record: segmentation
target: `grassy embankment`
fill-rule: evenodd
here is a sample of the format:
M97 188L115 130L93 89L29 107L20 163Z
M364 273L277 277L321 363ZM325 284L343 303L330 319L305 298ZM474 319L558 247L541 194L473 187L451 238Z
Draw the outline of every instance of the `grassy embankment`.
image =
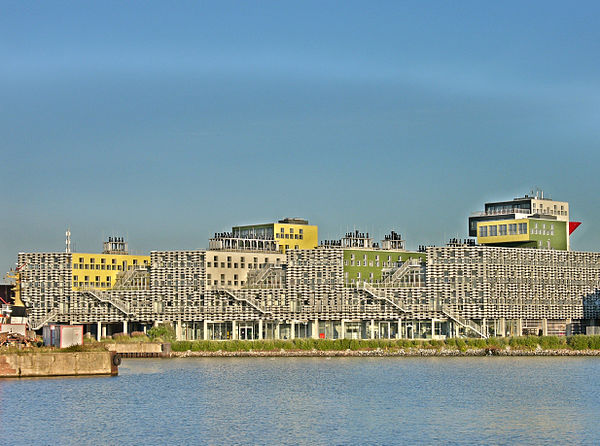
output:
M513 350L535 350L539 347L544 350L600 350L600 336L575 335L568 337L546 336L530 336L522 337L481 339L477 338L454 338L443 341L433 340L333 340L300 339L288 340L222 341L177 341L171 343L171 349L176 352L195 351L226 351L231 352L240 351L309 350L325 351L364 350L382 349L391 351L405 349L411 349L458 350L463 352L469 349L480 349L503 350L509 347Z

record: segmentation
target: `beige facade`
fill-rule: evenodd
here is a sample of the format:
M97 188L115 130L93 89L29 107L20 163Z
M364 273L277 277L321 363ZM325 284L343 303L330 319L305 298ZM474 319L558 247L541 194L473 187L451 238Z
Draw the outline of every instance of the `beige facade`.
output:
M260 270L274 266L281 266L285 261L286 255L279 252L233 251L211 250L206 251L206 289L228 288L233 289L239 289L246 286L249 272Z
M557 201L546 199L535 198L531 200L532 206L531 213L536 214L555 216L557 220L562 221L569 221L569 203L562 201Z

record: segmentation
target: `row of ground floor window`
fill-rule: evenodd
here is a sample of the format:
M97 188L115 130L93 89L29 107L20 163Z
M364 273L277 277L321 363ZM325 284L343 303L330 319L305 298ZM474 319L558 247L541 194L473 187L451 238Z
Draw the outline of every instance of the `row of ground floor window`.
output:
M278 339L285 340L299 338L332 339L443 339L454 337L477 337L483 334L490 336L551 335L563 336L585 332L586 322L566 320L549 320L499 319L478 321L476 331L452 320L425 320L399 319L397 320L318 320L301 322L297 321L272 321L264 320L242 321L179 321L173 323L177 340L247 340ZM131 322L84 324L86 333L98 339L120 333L144 332L160 322L148 323Z

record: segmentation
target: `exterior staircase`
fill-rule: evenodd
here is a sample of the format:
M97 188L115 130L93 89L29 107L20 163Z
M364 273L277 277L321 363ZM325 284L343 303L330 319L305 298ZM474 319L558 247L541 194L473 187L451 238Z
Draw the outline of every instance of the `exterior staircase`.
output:
M52 310L40 319L38 320L30 320L29 325L30 325L30 329L35 331L43 327L45 324L58 316L60 313L58 308L55 308Z
M245 302L260 312L264 314L271 314L271 312L263 308L263 306L254 298L250 296L238 296L232 291L228 289L223 288L218 290L224 292L235 300Z
M362 289L376 299L385 301L404 313L409 313L409 311L405 309L393 299L386 297L388 296L377 294L378 289L363 281L361 286L360 282L358 285L359 289L362 287Z
M384 283L390 284L398 280L408 273L412 268L419 266L419 259L409 258L399 267L392 274L385 278Z
M259 284L261 282L272 272L276 270L280 270L283 268L280 266L269 265L268 267L262 269L257 275L254 280L255 284Z
M134 312L130 310L129 304L111 295L110 293L104 292L94 288L83 288L82 292L97 299L97 300L101 302L110 304L125 314L129 316L134 314Z
M143 275L148 276L148 271L146 267L137 267L123 272L118 275L114 285L112 289L127 289L131 287L131 284L136 277Z
M468 319L462 317L458 314L454 312L447 306L442 306L442 313L460 325L473 331L483 338L487 339L489 337L481 326Z

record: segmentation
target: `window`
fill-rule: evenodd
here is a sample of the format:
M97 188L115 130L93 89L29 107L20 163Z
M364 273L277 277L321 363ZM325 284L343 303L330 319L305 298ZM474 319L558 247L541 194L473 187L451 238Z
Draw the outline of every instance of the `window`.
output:
M293 234L294 232L294 228L290 228L289 232L291 233L289 234Z
M295 248L293 249L299 249L299 245L295 245Z
M301 227L299 230L299 234L303 234L303 230Z
M83 263L84 261L84 259L83 258L79 258L79 263Z
M214 256L213 260L214 262L218 262L218 256Z
M519 230L519 234L527 234L527 223L520 223L518 224Z
M498 225L490 225L489 228L489 236L493 237L498 235L497 226Z
M509 231L509 235L516 235L517 233L517 225L516 223L514 224L509 224L508 227Z
M504 236L507 235L507 226L506 224L502 224L498 226L499 230L499 234L500 236Z
M487 237L488 235L488 230L487 226L480 226L479 229L479 237Z

